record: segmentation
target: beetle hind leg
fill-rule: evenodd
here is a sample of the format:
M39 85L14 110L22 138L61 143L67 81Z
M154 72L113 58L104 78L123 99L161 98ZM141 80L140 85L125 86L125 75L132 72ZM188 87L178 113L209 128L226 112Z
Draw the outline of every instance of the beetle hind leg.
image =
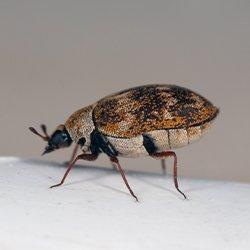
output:
M154 158L163 160L167 157L174 157L173 174L174 179L174 183L175 187L180 194L182 194L185 199L187 198L186 196L179 188L177 176L177 157L175 153L176 152L170 151L165 151L167 152L162 152L156 153L156 152L149 155Z

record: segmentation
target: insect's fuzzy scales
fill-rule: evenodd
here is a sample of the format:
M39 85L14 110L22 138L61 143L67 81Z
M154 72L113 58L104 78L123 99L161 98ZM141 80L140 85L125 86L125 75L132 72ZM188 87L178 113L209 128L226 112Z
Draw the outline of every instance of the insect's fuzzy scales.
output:
M75 112L66 122L66 128L74 142L78 143L83 137L86 141L82 148L84 152L89 152L91 143L90 136L94 130L98 130L109 142L116 150L119 156L128 157L135 157L143 155L149 155L143 143L143 136L147 136L151 140L155 147L156 152L165 151L171 149L185 146L198 139L210 128L212 120L216 117L219 110L207 100L194 92L174 85L149 85L130 89L104 98L92 105Z
M93 112L94 104L89 106L81 109L72 114L66 122L65 126L70 135L74 142L80 144L81 147L84 152L85 152L89 151L91 143L91 134L95 129L95 125L93 119ZM85 142L84 145L80 143L79 142L80 139L84 138Z
M137 198L130 187L127 181L124 173L118 161L118 157L129 157L150 156L159 159L165 158L170 156L174 157L174 181L176 189L186 198L185 194L178 188L177 175L177 158L172 149L185 146L201 138L208 130L219 111L212 103L200 95L188 89L174 85L146 85L129 89L106 97L91 105L77 111L71 115L64 125L59 125L53 134L49 137L43 124L41 128L45 135L39 134L34 128L30 128L31 131L45 140L48 144L45 149L44 153L48 153L60 148L67 147L74 142L81 147L83 153L77 156L73 155L72 160L61 182L53 187L61 185L76 161L80 159L91 160L95 160L100 153L105 153L115 165L121 174L124 181L131 195Z

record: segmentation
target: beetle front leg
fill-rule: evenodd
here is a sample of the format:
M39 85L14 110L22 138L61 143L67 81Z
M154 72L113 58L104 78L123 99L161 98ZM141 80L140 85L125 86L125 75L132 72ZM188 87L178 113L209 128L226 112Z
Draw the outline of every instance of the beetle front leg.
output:
M76 144L72 152L72 153L69 163L70 163L75 159L79 146L80 145Z
M53 185L49 188L52 188L57 187L63 184L66 178L70 171L78 160L81 159L91 161L93 161L97 159L98 155L88 154L81 154L77 156L74 160L70 162L66 171L60 183Z
M66 161L62 164L67 165L68 165L75 159L79 146L80 145L76 144L73 150L69 161Z
M118 161L117 157L110 157L111 162L114 163L114 164L120 173L122 177L124 182L130 193L136 200L138 203L138 199L137 197L133 192L129 185L124 172L121 166L120 167L119 159Z
M165 151L167 152L154 153L150 154L150 156L157 159L161 159L161 160L166 158L167 157L172 157L170 156L174 157L174 164L173 168L174 172L174 181L175 187L179 193L181 193L186 200L186 195L180 190L178 186L177 173L177 157L175 153L176 152L170 151Z

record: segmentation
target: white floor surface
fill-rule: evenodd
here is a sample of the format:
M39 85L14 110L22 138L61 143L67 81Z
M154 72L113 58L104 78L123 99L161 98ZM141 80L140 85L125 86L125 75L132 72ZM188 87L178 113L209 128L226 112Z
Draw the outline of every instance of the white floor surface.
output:
M189 198L185 201L180 194L175 190L172 179L168 176L149 174L129 171L127 175L128 181L140 200L138 204L129 194L119 174L115 171L99 167L77 166L73 169L64 186L54 189L48 189L50 185L57 183L61 178L66 168L62 164L6 157L1 157L0 162L0 250L20 249L31 250L83 250L101 249L114 250L153 249L159 250L192 249L196 250L219 249L250 249L250 184L217 181L197 180L179 178L179 186Z

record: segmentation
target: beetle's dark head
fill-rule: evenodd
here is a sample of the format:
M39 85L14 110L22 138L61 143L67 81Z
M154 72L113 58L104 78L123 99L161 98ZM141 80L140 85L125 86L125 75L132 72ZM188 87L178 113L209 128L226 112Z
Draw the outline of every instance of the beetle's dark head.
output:
M39 136L45 141L48 143L42 155L49 153L57 149L62 148L68 147L71 145L72 141L72 140L64 125L59 125L56 129L52 134L51 136L48 135L47 130L45 125L41 125L41 128L44 134L44 135L41 134L36 131L33 127L29 127L30 131Z

